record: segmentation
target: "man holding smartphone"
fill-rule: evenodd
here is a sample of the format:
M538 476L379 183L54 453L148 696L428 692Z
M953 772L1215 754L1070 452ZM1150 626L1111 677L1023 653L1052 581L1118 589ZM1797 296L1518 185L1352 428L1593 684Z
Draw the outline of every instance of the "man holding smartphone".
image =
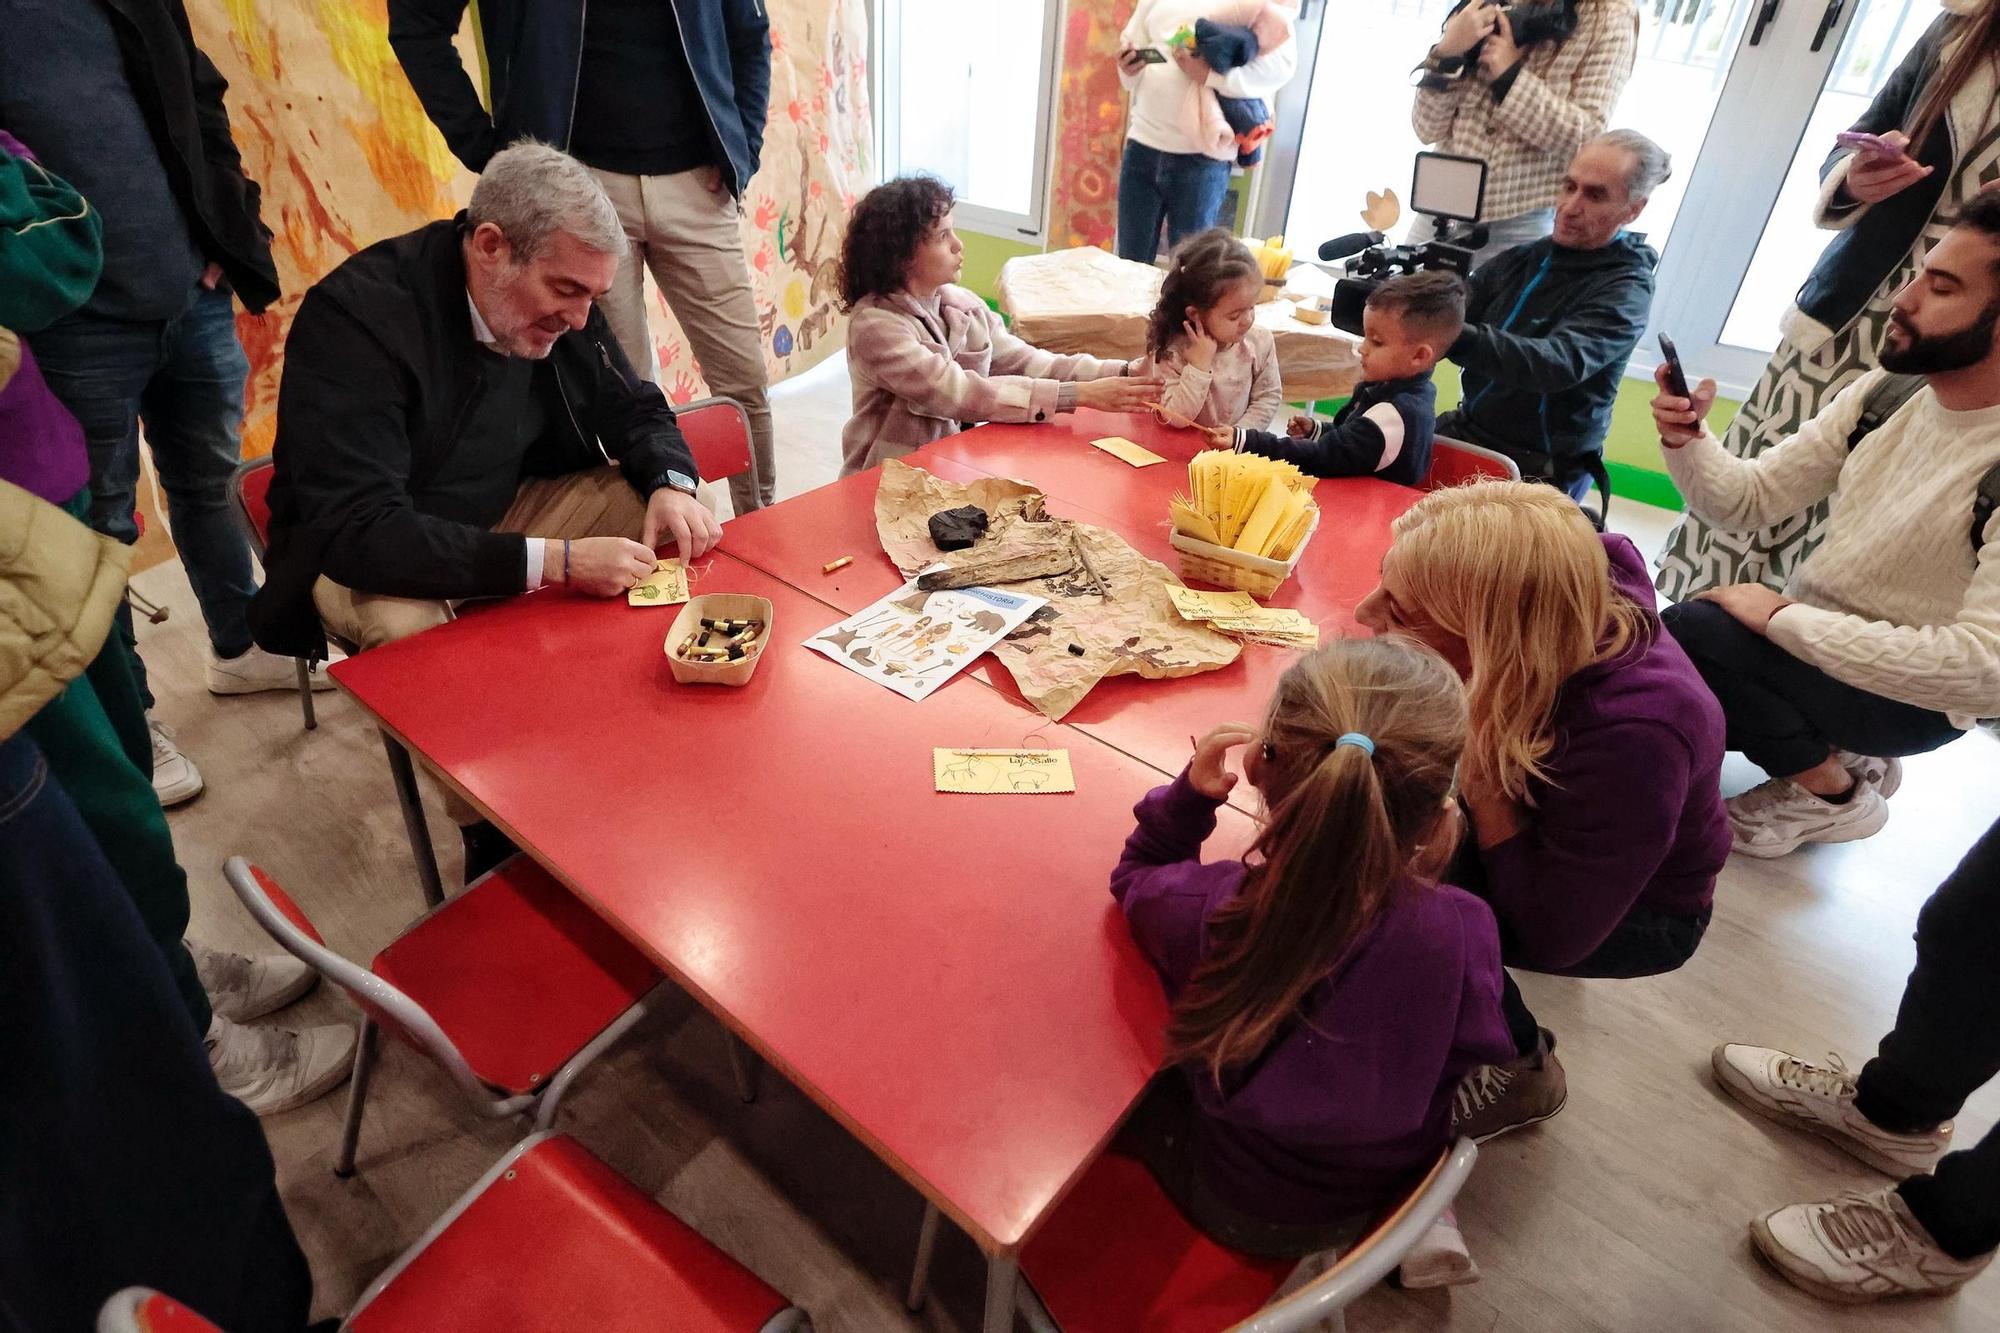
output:
M1685 397L1670 390L1665 365L1653 408L1669 473L1686 498L1690 514L1728 533L1767 528L1828 501L1823 538L1777 592L1758 581L1724 585L1668 608L1662 617L1724 707L1730 745L1767 771L1771 779L1728 802L1735 850L1758 858L1784 855L1802 844L1865 839L1883 827L1904 757L1941 747L1979 719L2000 715L2000 523L1992 521L2000 480L2000 192L1973 197L1894 301L1876 369L1855 380L1793 434L1751 460L1734 457L1705 428L1716 385L1705 378ZM1922 378L1893 411L1881 392L1890 374Z

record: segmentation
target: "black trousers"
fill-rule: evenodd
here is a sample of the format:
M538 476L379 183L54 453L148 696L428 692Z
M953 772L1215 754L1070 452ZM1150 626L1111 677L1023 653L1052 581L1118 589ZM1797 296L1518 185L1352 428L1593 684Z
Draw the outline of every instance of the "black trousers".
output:
M1692 660L1724 711L1728 745L1774 776L1790 776L1818 766L1836 748L1876 757L1913 755L1936 749L1962 734L1946 715L1884 698L1840 681L1792 655L1740 623L1713 601L1691 600L1668 606L1661 614L1666 627Z
M1872 1122L1894 1132L1927 1130L1956 1115L1969 1095L2000 1073L2000 823L1993 825L1922 908L1916 929L1917 959L1904 991L1895 1026L1860 1074L1856 1108ZM1966 1259L2000 1249L2000 1126L1973 1147L1945 1155L1933 1175L1910 1178L1898 1186L1907 1206L1947 1253Z

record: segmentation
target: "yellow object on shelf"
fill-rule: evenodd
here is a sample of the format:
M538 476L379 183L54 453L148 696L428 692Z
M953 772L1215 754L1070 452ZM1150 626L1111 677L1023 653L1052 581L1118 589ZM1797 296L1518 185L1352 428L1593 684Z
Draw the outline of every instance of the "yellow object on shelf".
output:
M1282 283L1287 275L1293 259L1293 252L1285 243L1285 238L1281 235L1267 238L1261 246L1252 250L1266 283Z

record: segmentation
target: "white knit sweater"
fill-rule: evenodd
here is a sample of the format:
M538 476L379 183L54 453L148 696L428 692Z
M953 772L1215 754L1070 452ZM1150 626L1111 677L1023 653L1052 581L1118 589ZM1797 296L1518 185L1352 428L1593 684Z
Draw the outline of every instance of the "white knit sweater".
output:
M1794 435L1751 460L1735 459L1707 432L1681 449L1663 449L1666 465L1693 513L1717 528L1745 532L1773 525L1832 495L1822 543L1794 572L1785 591L1797 603L1778 611L1768 625L1770 641L1837 679L1880 696L1947 714L1960 728L2000 713L2000 519L1988 523L1979 560L1970 541L1971 514L1979 479L2000 460L2000 406L1960 412L1946 410L1925 387L1849 454L1846 443L1869 390L1885 373L1877 369L1851 384Z

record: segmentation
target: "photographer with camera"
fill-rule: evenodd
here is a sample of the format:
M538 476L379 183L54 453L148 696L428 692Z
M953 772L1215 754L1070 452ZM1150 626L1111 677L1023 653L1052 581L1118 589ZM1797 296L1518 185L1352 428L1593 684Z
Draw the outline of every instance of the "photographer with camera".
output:
M1625 364L1648 323L1657 254L1641 237L1624 232L1671 170L1669 154L1642 134L1623 129L1601 133L1583 145L1561 177L1551 237L1514 247L1473 271L1463 331L1447 355L1462 369L1462 404L1438 418L1437 435L1468 441L1506 454L1519 464L1524 478L1556 485L1581 502L1594 480L1609 498L1601 454Z
M1564 168L1586 140L1603 131L1634 66L1639 18L1630 0L1459 0L1419 70L1412 124L1419 140L1443 152L1485 159L1490 168L1483 210L1489 230L1487 243L1474 254L1475 265L1509 248L1549 235ZM1433 238L1427 218L1411 231L1412 242Z

